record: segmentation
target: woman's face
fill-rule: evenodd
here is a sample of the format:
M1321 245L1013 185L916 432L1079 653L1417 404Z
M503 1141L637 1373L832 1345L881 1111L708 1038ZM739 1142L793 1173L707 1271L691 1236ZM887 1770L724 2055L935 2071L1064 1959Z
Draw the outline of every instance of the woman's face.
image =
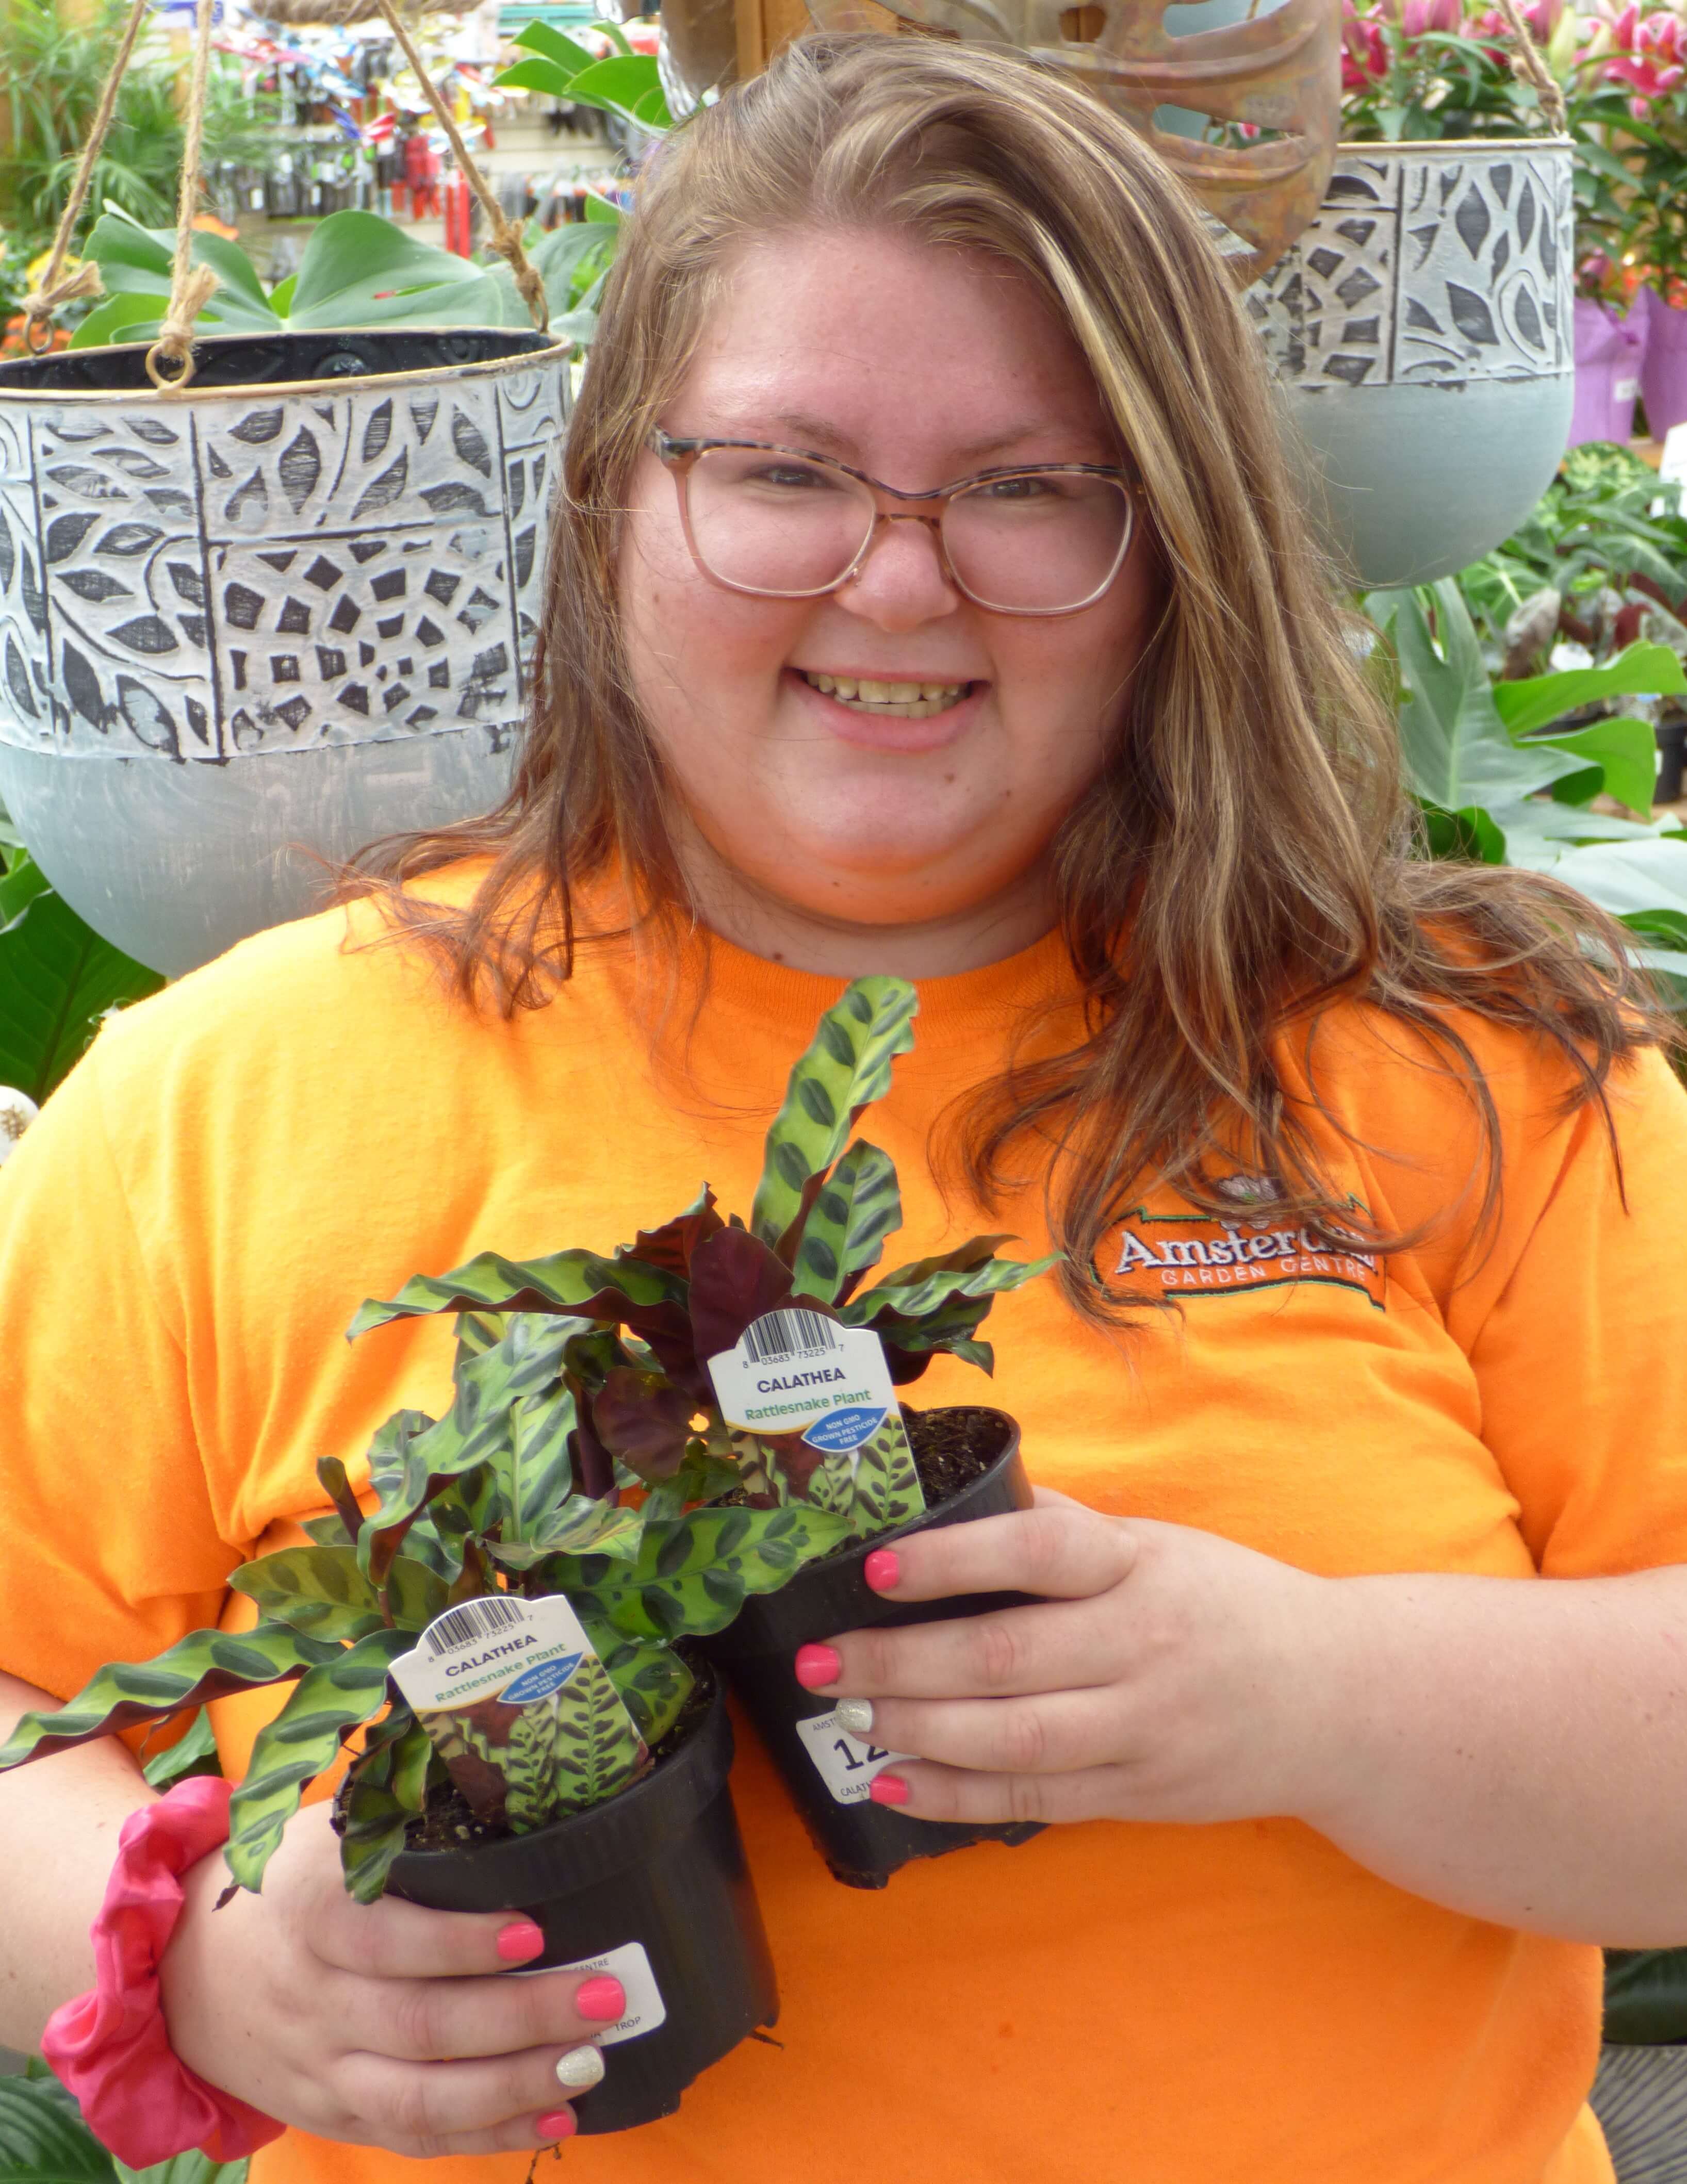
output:
M1059 822L1100 769L1155 605L1151 555L1139 533L1118 578L1093 606L1047 620L991 613L975 605L944 581L932 531L917 522L883 526L857 578L821 599L782 600L734 593L704 576L687 549L675 477L647 450L637 469L619 577L635 688L684 805L688 834L681 849L711 921L765 952L829 970L857 967L811 944L824 930L915 928L947 934L951 944L920 968L960 968L1028 944L1050 922L1044 856ZM1048 463L1116 464L1121 454L1081 352L1026 276L988 254L936 248L892 231L803 230L767 239L737 258L690 374L659 421L672 436L760 439L827 454L907 492L943 487L988 467ZM914 714L883 712L816 686L822 680L920 687Z

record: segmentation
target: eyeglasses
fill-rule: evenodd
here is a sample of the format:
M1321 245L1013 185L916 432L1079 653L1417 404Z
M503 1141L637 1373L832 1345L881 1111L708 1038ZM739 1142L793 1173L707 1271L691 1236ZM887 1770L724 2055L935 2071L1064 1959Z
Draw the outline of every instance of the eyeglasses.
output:
M1134 506L1123 470L1096 465L1056 465L990 470L929 493L905 493L840 463L804 450L749 441L675 437L657 428L648 443L675 477L688 545L701 572L730 591L772 598L814 598L835 591L858 576L882 524L915 521L930 527L946 579L974 604L996 613L1030 616L1070 615L1105 594L1124 563L1133 536ZM929 513L901 513L886 503L930 504Z

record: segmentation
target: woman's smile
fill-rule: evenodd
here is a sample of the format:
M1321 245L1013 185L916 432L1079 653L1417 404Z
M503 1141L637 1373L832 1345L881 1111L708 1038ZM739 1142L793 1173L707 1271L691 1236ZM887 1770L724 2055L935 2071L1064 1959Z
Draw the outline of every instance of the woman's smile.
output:
M849 744L889 752L927 752L958 740L973 723L991 684L983 678L942 679L884 670L876 676L817 671L798 667L787 670L783 678L802 704L817 716L827 731Z

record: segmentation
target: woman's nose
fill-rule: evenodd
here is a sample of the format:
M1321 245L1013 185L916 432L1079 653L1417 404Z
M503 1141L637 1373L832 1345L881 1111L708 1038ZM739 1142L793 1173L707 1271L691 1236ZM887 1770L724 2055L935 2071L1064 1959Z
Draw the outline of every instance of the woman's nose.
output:
M860 567L835 595L841 607L887 631L906 631L956 611L961 599L945 572L935 526L921 517L881 515Z

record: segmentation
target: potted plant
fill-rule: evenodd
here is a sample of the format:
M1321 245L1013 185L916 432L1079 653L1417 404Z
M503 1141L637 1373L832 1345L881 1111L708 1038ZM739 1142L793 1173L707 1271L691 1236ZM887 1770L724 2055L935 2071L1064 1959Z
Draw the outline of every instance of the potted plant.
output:
M148 1664L106 1667L60 1711L27 1716L0 1754L0 1770L143 1723L162 1723L231 1691L292 1683L232 1799L226 1859L236 1886L255 1889L304 1791L364 1731L336 1800L347 1886L362 1901L388 1889L440 1908L522 1908L547 1937L536 1965L612 1970L628 1990L629 2015L604 2036L629 2051L579 2105L582 2131L617 2131L671 2111L695 2075L777 2012L777 1992L727 1788L732 1738L716 1674L699 1645L806 1567L827 1574L790 1646L832 1631L841 1593L824 1558L890 1529L1028 1502L1016 1429L998 1413L949 1413L936 1473L968 1491L928 1510L916 1452L892 1394L943 1351L990 1363L977 1332L994 1299L1051 1264L999 1261L987 1237L860 1285L901 1217L888 1156L849 1132L910 1044L915 991L901 980L869 978L849 986L793 1072L749 1225L721 1217L711 1193L608 1256L577 1248L524 1264L489 1253L361 1310L354 1334L415 1313L457 1314L453 1403L440 1418L404 1410L382 1425L367 1453L374 1510L365 1514L337 1457L317 1467L333 1513L306 1525L310 1541L245 1563L230 1580L259 1610L254 1630L194 1631ZM752 1672L746 1696L779 1747L779 1698Z

